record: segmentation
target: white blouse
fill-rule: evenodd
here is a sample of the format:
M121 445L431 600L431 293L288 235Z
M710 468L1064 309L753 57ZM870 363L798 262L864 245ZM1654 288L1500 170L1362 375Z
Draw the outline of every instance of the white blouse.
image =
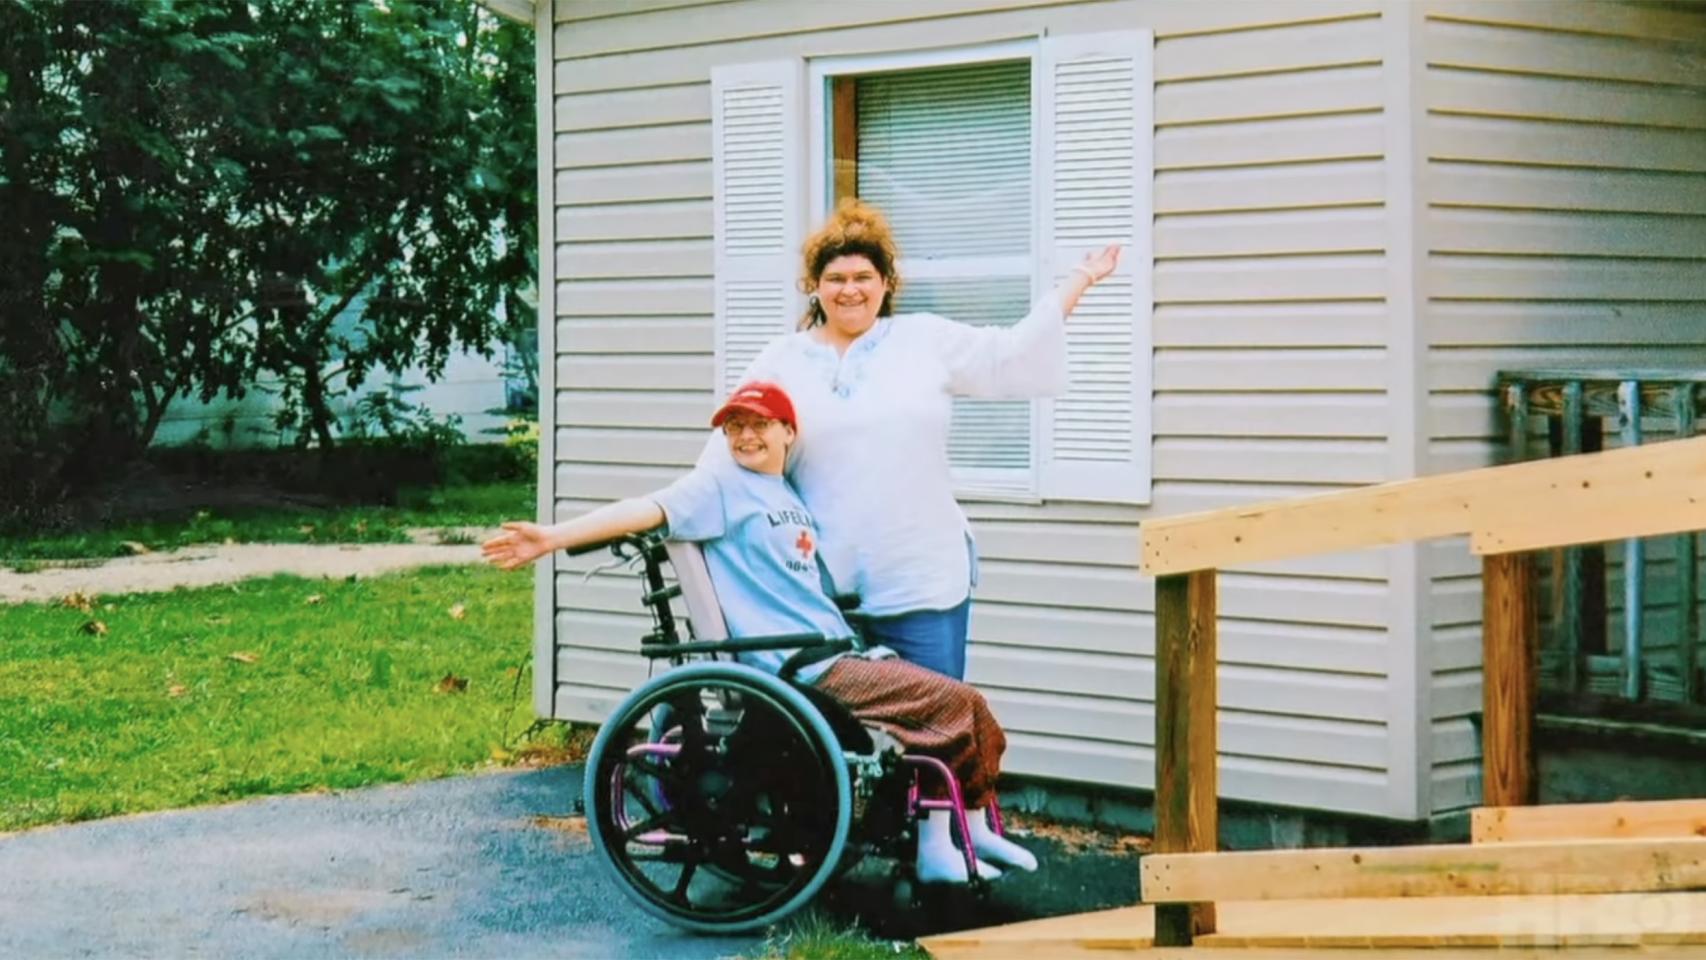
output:
M787 474L820 526L821 554L838 593L858 593L862 612L878 616L952 608L968 598L972 579L969 525L953 494L947 444L954 396L1016 399L1058 394L1066 384L1066 340L1058 294L1046 294L1023 320L1010 327L976 327L931 314L909 314L880 319L841 355L803 330L768 343L742 379L775 380L790 394L798 417L799 437L790 455ZM726 445L715 437L706 450L727 456Z

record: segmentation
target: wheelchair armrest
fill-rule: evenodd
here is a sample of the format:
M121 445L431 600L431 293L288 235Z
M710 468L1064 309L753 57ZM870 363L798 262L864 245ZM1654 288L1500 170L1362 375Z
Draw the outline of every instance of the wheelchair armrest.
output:
M757 651L795 649L811 646L828 645L838 646L842 652L853 649L853 641L849 639L833 640L819 634L799 634L746 638L716 641L696 641L680 643L641 643L641 654L653 658L682 656L696 654L736 653Z
M637 533L625 534L613 538L584 544L570 548L565 548L563 552L569 556L579 556L609 549L621 556L619 549L624 545L630 545L642 551L663 543L663 538L654 530Z

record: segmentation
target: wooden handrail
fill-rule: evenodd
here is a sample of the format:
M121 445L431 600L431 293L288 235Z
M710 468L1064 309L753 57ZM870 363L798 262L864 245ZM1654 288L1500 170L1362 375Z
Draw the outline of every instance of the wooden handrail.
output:
M1142 526L1144 574L1157 576L1464 534L1469 534L1475 554L1494 554L1706 529L1706 436L1603 452L1513 464L1383 484L1320 495L1146 521Z

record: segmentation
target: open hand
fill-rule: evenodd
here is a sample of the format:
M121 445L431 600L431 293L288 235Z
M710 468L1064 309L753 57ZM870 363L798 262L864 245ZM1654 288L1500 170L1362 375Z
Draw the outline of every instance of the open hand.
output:
M544 528L532 522L519 521L502 523L503 533L485 542L482 546L482 556L485 561L504 570L513 570L533 561L551 551L551 546Z
M1116 244L1108 246L1096 253L1087 255L1081 263L1073 268L1075 271L1083 273L1092 284L1099 282L1111 274L1117 267L1122 247Z

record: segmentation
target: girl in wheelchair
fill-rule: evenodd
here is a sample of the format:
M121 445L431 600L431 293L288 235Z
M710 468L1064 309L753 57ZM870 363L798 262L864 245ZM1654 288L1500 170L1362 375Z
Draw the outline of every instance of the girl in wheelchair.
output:
M627 763L658 774L626 836L644 835L649 824L688 832L679 821L693 814L671 806L671 788L682 798L691 786L694 806L716 805L728 797L706 798L707 770L688 783L679 758L713 723L720 704L773 701L782 715L790 694L815 702L825 693L861 724L878 729L900 744L905 755L927 758L952 772L952 777L920 778L925 814L917 824L916 877L923 883L966 883L973 871L986 880L1006 869L1036 870L1035 856L999 834L999 815L988 816L1006 740L983 695L971 686L899 659L885 647L862 649L855 632L825 589L817 558L817 527L782 473L797 427L791 399L775 384L754 381L737 388L711 420L725 435L733 462L703 465L661 491L608 505L553 527L512 521L482 547L487 561L514 570L551 552L604 544L664 525L671 540L699 542L731 642L740 663L792 683L731 696L728 686L740 687L731 674L713 697L654 695L639 725L650 725L652 744L630 748ZM780 782L747 794L771 792L762 802L747 795L748 819L768 821L748 828L744 838L792 829L776 806L807 819L825 814L809 796L781 796L794 788ZM670 901L689 901L695 870L690 866L674 879L680 889L659 892L646 907L691 928L728 930L737 927L693 922L702 912L670 910ZM694 852L677 852L676 859L719 866L715 844L700 843ZM959 823L971 846L966 853L954 847L952 826L957 807L966 813ZM702 668L741 669L727 664L695 664L654 678L648 686ZM735 735L717 744L718 763L746 745ZM679 717L717 699L703 719L681 722ZM807 856L796 851L769 866L779 870ZM589 762L589 791L622 790L596 782ZM635 865L627 879L657 887ZM807 763L772 741L764 749ZM742 642L741 638L775 638L789 643ZM682 743L666 743L672 729ZM658 594L666 592L653 570ZM739 870L752 871L750 856Z

